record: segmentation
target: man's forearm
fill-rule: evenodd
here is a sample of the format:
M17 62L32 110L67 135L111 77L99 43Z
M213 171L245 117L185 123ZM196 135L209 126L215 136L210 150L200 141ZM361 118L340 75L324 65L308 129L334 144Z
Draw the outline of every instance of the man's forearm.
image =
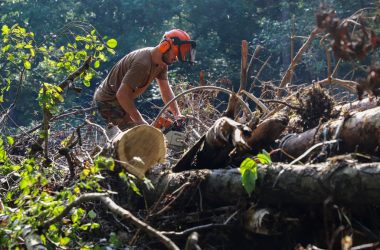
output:
M121 106L129 115L133 121L139 124L144 123L146 123L141 114L136 107L133 101L127 101L125 100L121 102L119 100L119 102Z
M163 81L160 81L160 89L162 98L164 103L166 104L174 98L174 94L170 86L169 85L167 80ZM171 111L175 117L180 116L181 116L181 113L178 106L176 100L169 105L169 107Z
M136 107L134 103L134 99L132 94L128 94L128 91L122 91L120 89L116 95L116 97L119 103L124 110L130 117L135 123L141 124L145 124L147 123L143 118L141 114Z

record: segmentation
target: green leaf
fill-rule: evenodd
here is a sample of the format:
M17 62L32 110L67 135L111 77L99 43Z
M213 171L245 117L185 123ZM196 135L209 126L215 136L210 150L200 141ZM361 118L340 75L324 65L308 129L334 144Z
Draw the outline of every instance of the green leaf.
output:
M88 213L88 217L93 220L94 219L96 218L97 214L92 210L91 209Z
M79 217L77 213L73 213L71 217L72 222L74 223L78 221Z
M12 146L14 144L14 140L13 137L9 136L7 136L7 140L9 145Z
M105 53L100 52L98 56L102 61L106 61L107 60L105 55L103 54Z
M8 35L10 30L8 26L7 25L3 25L2 28L2 35Z
M257 165L255 161L250 158L246 158L240 165L239 169L242 177L242 184L244 188L250 197L251 194L254 190L257 178Z
M248 194L250 196L252 193L254 191L257 178L257 172L255 171L248 170L244 172L242 176L242 183L244 188Z
M35 58L35 51L32 47L30 50L30 53L33 58L34 56Z
M53 225L50 225L48 230L51 232L57 232L58 230L58 228L54 225L56 224L51 224Z
M92 223L91 225L91 229L95 229L100 228L100 224L96 223Z
M257 156L257 159L261 162L259 163L266 164L270 164L272 163L269 153L264 150L263 149L263 153L259 153Z
M107 51L112 54L115 55L116 53L114 49L108 48L107 47Z
M246 158L240 165L239 170L242 175L243 175L246 170L249 170L255 168L257 164L254 160L250 158Z
M129 186L131 187L134 192L140 196L142 196L139 189L135 183L131 180L129 182Z
M88 224L84 224L80 226L80 230L81 229L85 231L88 230L88 229L91 224L92 223L86 223Z
M67 245L70 241L71 239L68 237L60 237L59 240L60 245L64 245L63 246Z
M87 73L87 75L86 73L84 77L85 81L89 81L93 78L93 74L91 73Z
M84 80L83 83L86 87L90 87L91 83L90 81L86 80Z
M4 53L8 50L9 50L11 46L9 44L7 45L2 48L2 52Z
M94 63L94 68L99 68L100 66L100 61L98 60L97 59Z
M21 189L25 189L27 187L31 187L33 184L34 183L32 177L31 179L30 175L28 175L24 177L19 183L19 188Z
M31 64L27 59L26 61L25 59L24 64L25 69L29 70L30 68L31 70Z
M117 46L117 41L114 39L109 39L106 43L108 47L113 49L114 48Z
M46 238L44 234L41 234L40 237L43 244L46 245Z

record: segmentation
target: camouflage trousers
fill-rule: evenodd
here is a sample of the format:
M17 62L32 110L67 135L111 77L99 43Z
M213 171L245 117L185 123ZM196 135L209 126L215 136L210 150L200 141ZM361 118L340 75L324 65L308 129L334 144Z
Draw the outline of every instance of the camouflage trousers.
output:
M111 124L116 125L122 130L124 130L132 127L136 125L130 117L128 113L124 111L124 110L116 100L107 102L94 100L95 106L96 106L99 113L108 123L113 123Z

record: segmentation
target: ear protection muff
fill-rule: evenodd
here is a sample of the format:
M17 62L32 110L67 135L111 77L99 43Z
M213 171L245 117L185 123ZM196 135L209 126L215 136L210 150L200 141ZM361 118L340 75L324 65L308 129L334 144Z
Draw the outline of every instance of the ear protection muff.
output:
M161 42L160 41L159 47L159 51L163 54L167 52L171 47L171 42L172 41L168 40L165 36Z

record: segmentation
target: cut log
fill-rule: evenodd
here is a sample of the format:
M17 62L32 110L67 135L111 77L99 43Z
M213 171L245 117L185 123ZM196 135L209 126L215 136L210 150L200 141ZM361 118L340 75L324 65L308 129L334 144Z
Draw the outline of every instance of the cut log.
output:
M184 170L194 169L209 168L207 169L221 168L228 164L231 154L234 149L238 151L245 151L250 148L245 140L250 134L251 130L246 126L231 119L226 117L222 117L215 122L213 126L209 129L205 135L199 139L197 143L188 151L183 156L172 169L175 172L186 171Z
M193 169L200 169L205 168L210 169L221 168L227 165L238 154L242 154L252 149L255 153L265 147L274 142L285 128L288 122L288 118L283 115L278 115L265 120L261 123L251 132L250 128L227 117L223 117L217 120L202 138L188 151L184 155L173 168L173 172L178 172Z
M169 194L187 187L186 191L181 193L182 199L178 198L172 207L184 207L192 197L197 196L199 187L201 203L210 207L236 204L240 200L258 200L269 205L290 204L322 204L328 198L332 197L334 201L341 204L360 205L369 204L380 205L380 162L359 164L352 160L340 159L333 159L325 163L304 165L274 164L270 166L258 166L258 178L253 198L249 198L242 187L241 176L238 169L195 170L178 173L151 173L147 175L155 186L154 190L147 191L145 197L150 204L157 201L162 194ZM194 203L199 199L195 198Z
M166 148L164 135L160 130L148 125L140 125L122 132L121 132L112 140L112 144L115 149L116 157L119 161L120 165L124 167L130 173L142 179L145 177L145 172L152 168L156 163L165 163Z
M339 145L336 149L338 153L355 152L371 154L379 156L380 154L380 107L370 109L356 113L351 116L328 122L320 126L300 134L295 134L290 136L282 142L281 148L288 154L294 157L298 157L315 144L321 142L333 139L337 139L340 140Z

